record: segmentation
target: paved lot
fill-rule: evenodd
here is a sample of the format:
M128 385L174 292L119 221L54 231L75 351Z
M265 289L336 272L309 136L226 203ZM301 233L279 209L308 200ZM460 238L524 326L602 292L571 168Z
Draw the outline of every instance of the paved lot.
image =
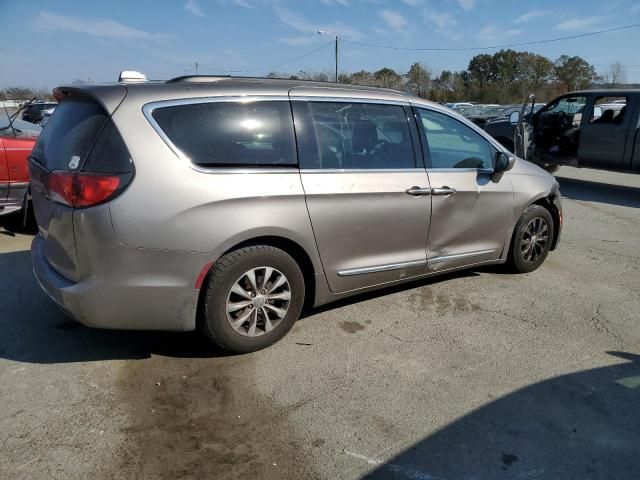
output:
M65 319L37 287L31 273L28 249L32 237L14 232L11 223L0 222L0 479L254 478L397 479L640 479L640 177L566 168L558 172L564 195L566 225L561 245L538 272L513 277L496 270L480 270L413 284L309 313L280 344L256 354L228 358L211 349L196 335L112 332L87 329Z

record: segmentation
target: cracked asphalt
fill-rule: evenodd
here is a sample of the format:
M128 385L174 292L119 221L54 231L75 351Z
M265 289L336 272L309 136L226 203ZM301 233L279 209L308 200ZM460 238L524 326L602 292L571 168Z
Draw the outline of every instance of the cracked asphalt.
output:
M201 479L205 478L354 479L638 479L640 473L640 176L564 168L557 172L564 198L565 226L561 243L538 271L525 275L504 274L498 269L473 270L362 296L308 313L278 345L255 354L229 357L212 349L196 334L113 332L88 329L67 320L41 292L32 276L28 251L32 236L17 232L11 220L0 221L0 479Z

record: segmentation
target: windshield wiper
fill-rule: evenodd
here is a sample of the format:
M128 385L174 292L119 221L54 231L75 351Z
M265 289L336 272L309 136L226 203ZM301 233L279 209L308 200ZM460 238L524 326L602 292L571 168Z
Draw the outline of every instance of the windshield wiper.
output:
M5 130L9 128L12 130L14 137L18 137L16 130L13 125L14 121L20 112L30 105L35 101L37 97L34 97L17 110L14 114L10 116L6 107L6 103L3 105L5 113L9 121L9 126L0 128L0 131Z

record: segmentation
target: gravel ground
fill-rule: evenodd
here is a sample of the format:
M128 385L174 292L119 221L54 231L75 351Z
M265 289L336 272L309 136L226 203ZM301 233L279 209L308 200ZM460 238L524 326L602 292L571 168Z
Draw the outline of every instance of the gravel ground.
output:
M282 342L264 351L244 356L223 356L194 334L112 332L88 329L66 319L38 288L31 272L28 250L32 236L18 233L11 220L0 220L0 479L258 478L388 479L640 479L640 176L564 168L557 173L564 196L565 226L560 246L536 273L509 276L496 269L482 269L420 282L356 298L309 313Z

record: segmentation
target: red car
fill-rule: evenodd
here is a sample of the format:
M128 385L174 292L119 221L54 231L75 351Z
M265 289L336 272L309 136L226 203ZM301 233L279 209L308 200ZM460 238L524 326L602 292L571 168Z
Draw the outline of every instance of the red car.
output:
M40 126L15 119L10 126L9 119L5 117L4 121L0 120L0 216L21 210L26 203L29 183L28 158L34 146L40 131Z

